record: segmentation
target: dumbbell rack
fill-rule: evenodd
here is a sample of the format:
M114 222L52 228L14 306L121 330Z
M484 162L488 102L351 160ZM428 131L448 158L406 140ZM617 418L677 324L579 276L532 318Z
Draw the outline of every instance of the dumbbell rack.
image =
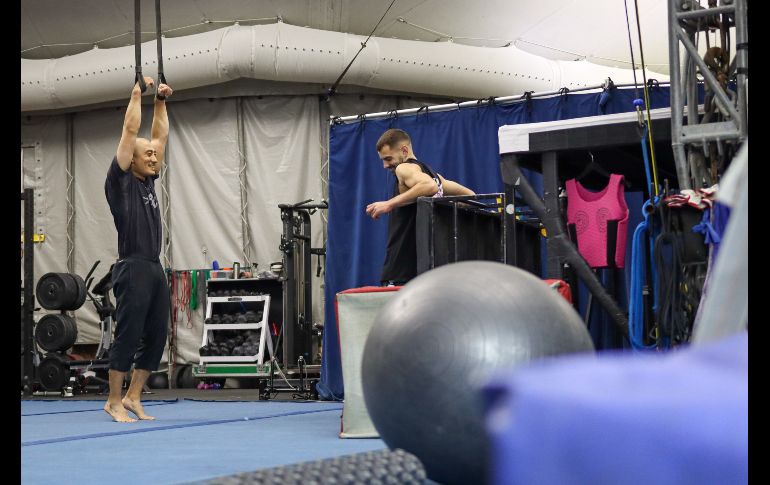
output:
M212 332L224 330L238 330L243 331L260 330L260 334L257 354L253 355L210 356L201 355L199 359L199 365L193 367L193 375L197 377L256 377L269 375L269 367L264 363L270 359L266 357L265 350L271 358L274 354L268 319L270 304L270 295L252 295L245 294L232 296L208 296L206 302L205 321L210 321L215 309L236 304L254 306L254 302L263 302L262 317L259 322L217 324L204 322L201 346L206 346L213 338ZM209 280L209 284L217 280Z

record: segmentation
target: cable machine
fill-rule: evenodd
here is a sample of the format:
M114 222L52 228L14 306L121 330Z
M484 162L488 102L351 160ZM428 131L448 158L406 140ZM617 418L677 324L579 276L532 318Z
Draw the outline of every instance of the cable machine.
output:
M283 282L284 308L283 331L283 366L287 369L292 366L303 367L313 362L312 349L312 339L314 331L312 317L312 286L311 261L312 255L318 255L318 263L316 269L316 278L321 276L321 257L325 257L325 248L311 248L311 221L310 216L318 210L328 209L328 202L324 200L313 205L313 198L294 204L279 204L283 226L283 231L279 248L283 254L283 270L285 277Z

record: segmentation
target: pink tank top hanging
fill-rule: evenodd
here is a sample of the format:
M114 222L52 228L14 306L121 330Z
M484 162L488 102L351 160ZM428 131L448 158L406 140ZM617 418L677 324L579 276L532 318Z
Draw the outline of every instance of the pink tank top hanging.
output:
M569 224L574 224L577 237L578 250L592 268L604 268L612 266L608 261L608 220L618 220L616 237L615 266L619 268L624 268L628 217L629 212L624 196L623 176L618 174L611 174L608 185L600 191L596 192L589 191L573 178L566 182L568 204L567 209L567 220Z

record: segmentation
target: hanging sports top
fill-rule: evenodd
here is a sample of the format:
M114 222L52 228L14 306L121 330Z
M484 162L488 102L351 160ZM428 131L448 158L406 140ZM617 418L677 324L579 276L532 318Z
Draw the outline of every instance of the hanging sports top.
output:
M623 175L611 174L608 185L602 190L598 192L589 191L573 178L566 182L567 198L567 219L570 231L576 241L580 253L592 268L624 267L628 217L629 212L624 196Z

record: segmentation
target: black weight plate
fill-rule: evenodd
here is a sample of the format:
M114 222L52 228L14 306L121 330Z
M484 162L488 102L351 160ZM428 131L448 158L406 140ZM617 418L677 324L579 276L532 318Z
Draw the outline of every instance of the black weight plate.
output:
M180 374L180 379L179 383L181 388L191 389L192 388L196 388L197 384L197 380L193 374L192 366L188 364Z
M53 352L67 349L73 345L77 336L77 332L73 321L69 316L61 314L50 314L42 317L35 327L34 334L36 343L44 350L48 352Z
M40 364L37 369L38 378L41 385L46 391L59 391L68 383L70 376L70 370L68 360L60 354L53 353L47 354Z
M71 348L75 343L77 339L78 333L77 324L74 318L67 315L62 314L61 317L63 317L68 324L70 329L70 333L68 335L68 339L65 344L67 346L60 350L65 350Z
M81 307L84 303L86 299L87 293L86 286L84 280L79 275L73 274L69 274L75 284L77 291L77 296L73 304L72 308L68 308L65 310L76 310Z
M36 286L35 295L38 301L42 307L48 310L60 310L67 302L69 297L67 294L67 283L64 281L69 279L64 277L65 273L47 273L40 278Z

